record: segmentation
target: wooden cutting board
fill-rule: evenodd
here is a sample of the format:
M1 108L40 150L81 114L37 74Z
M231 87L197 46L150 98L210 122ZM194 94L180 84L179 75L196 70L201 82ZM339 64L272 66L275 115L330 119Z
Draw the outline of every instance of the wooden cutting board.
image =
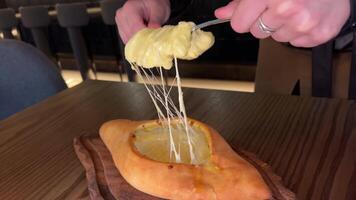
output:
M105 199L110 200L114 199L127 200L158 200L161 198L154 197L139 191L127 183L121 175L115 166L110 153L102 141L99 137L94 137L82 136L74 139L74 148L77 155L84 168L85 168L89 195L92 200L98 200ZM235 151L253 165L254 165L261 174L265 181L269 186L273 194L273 199L278 200L292 200L296 199L295 194L283 186L280 177L274 174L267 164L257 159L255 155L235 148Z

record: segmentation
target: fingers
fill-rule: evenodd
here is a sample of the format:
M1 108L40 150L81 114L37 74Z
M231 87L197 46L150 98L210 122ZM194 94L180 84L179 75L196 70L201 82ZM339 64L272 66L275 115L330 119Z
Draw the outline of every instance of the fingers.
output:
M350 14L350 9L349 0L316 0L310 1L300 0L234 0L227 5L215 11L216 17L223 19L230 18L232 27L236 32L241 33L249 32L257 38L263 39L271 36L275 40L279 42L289 42L293 45L301 47L312 47L326 42L337 35L341 29ZM273 33L266 29L271 29Z
M215 16L220 19L231 19L232 16L238 4L238 1L236 0L231 1L229 4L226 5L226 6L219 8L215 10Z
M144 19L141 15L137 14L135 15L131 15L131 17L127 15L126 14L125 20L126 20L125 22L128 28L127 31L128 39L129 39L137 32L142 29L147 27L144 21Z
M338 34L339 30L337 29L326 28L326 27L330 27L326 24L315 27L313 30L312 30L290 41L290 42L293 46L300 47L312 47L317 46L326 42L333 38Z
M123 16L123 12L122 8L121 8L116 11L116 14L115 19L118 29L118 31L122 41L125 43L127 42L127 36L126 31L123 30L127 30L126 24L123 22L125 21Z
M336 17L333 15L328 15L323 18L311 17L309 15L305 15L299 14L294 20L295 28L299 32L299 36L289 41L293 46L300 47L308 47L306 48L317 46L324 43L337 36L342 26L342 25L335 26L335 24L333 21Z
M116 20L117 25L120 36L123 42L126 44L131 37L138 31L146 27L143 20L140 16L135 15L131 15L131 18L128 18L127 15L124 14L119 12L117 15Z
M170 1L168 0L140 0L143 2L144 8L144 17L149 27L155 28L159 27L167 21L170 15Z
M231 19L231 25L234 30L239 33L244 33L249 32L251 28L255 23L258 19L261 14L267 9L267 6L266 1L256 0L243 0L238 3L238 4L235 11L234 12Z
M279 29L274 33L270 36L276 41L281 42L290 42L290 41L295 39L300 36L300 33L297 32L293 30L286 26L283 26L283 27Z
M262 23L270 29L275 30L273 31L278 31L279 28L282 27L284 20L281 18L277 17L275 13L270 9L268 9L259 17L261 21L261 23ZM256 21L255 21L250 30L251 34L257 38L263 39L268 37L272 34L264 32L263 32L259 26L259 19Z
M272 34L273 39L274 34L276 38L280 38L280 42L284 42L285 40L289 40L289 38L294 38L293 33L294 32L289 30L289 28L282 28L283 26L289 18L293 16L298 10L296 6L291 3L291 1L284 1L280 3L279 1L272 1L272 2L269 6L268 4L268 9L263 12L259 17L265 26L275 31L275 32L276 33ZM260 38L261 39L269 37L271 34L263 32L260 28L259 25L259 21L257 20L251 28L250 31L256 38ZM283 35L286 33L292 34L292 35ZM278 4L275 7L274 4Z
M147 27L152 28L160 28L161 27L161 23L153 22L149 22L147 25Z
M309 36L302 36L298 38L291 41L290 40L290 44L296 47L307 47L305 48L313 47L319 45L319 42L313 41L311 37Z
M161 26L164 22L168 20L170 13L170 7L169 0L130 0L125 3L123 7L118 10L116 14L116 21L118 28L119 33L121 38L124 43L127 43L130 38L137 32L142 29L148 27L153 28L157 28Z
M132 3L126 3L123 7L118 10L116 14L116 21L118 28L119 33L122 40L125 43L138 31L146 27L145 23L144 22L144 12L140 6L140 5Z

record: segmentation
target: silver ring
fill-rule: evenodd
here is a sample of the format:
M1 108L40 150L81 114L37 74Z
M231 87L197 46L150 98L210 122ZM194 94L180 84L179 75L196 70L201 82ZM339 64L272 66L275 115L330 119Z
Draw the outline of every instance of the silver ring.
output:
M267 34L271 34L275 32L277 30L275 30L264 24L264 22L263 22L261 17L259 17L258 20L258 26L261 31Z

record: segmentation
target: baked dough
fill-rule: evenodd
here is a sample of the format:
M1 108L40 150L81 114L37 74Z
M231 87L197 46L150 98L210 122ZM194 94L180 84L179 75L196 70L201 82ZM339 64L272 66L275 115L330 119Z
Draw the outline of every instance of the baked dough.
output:
M177 26L167 25L157 29L146 28L138 32L130 39L125 48L125 57L129 62L145 68L162 67L169 70L172 66L172 61L174 57L186 60L191 60L197 58L214 44L214 37L212 33L203 31L199 29L192 31L192 30L195 25L193 22L179 22Z
M209 148L209 153L208 160L199 165L195 165L180 163L173 163L151 159L138 150L135 145L137 139L136 133L140 130L147 128L157 127L161 126L160 121L142 121L116 120L105 123L100 130L100 135L103 141L109 150L116 166L126 181L137 189L151 195L166 199L189 200L264 200L271 199L271 192L259 173L254 167L236 153L231 148L217 132L208 126L200 122L190 119L189 122L191 126L201 130L205 135ZM160 150L163 151L168 150L165 148Z

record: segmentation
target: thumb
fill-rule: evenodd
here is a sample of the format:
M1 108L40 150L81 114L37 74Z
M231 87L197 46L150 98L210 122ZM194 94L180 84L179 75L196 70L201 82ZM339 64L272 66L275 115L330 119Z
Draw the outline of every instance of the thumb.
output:
M148 28L157 28L161 27L161 24L157 22L154 22L150 21L147 25Z
M238 2L238 0L234 0L230 2L230 3L223 7L221 7L215 10L215 16L220 19L230 19L232 16L237 6Z
M147 21L147 26L150 28L158 28L168 20L169 15L167 15L168 17L165 16L165 15L154 13L156 14L154 14L150 16L149 17Z

